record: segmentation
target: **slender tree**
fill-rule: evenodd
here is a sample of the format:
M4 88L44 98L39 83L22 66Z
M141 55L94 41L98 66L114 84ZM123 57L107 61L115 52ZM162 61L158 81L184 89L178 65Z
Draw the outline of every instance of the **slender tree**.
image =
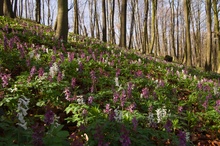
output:
M129 43L128 48L131 49L132 48L132 44L133 42L132 41L133 33L135 22L135 11L138 0L134 1L131 1L131 19L130 30Z
M190 30L190 19L189 15L190 9L190 0L183 0L184 14L185 28L186 44L185 54L186 58L186 65L188 66L192 66L192 62L191 51L191 45Z
M0 16L3 16L3 0L0 0Z
M103 42L107 42L107 33L106 18L106 8L105 4L106 4L105 0L102 0L102 40Z
M206 35L207 35L206 39L207 38L206 56L205 65L205 70L207 71L211 71L212 67L211 62L211 56L212 42L211 25L212 27L211 11L211 0L206 0L206 19L207 31Z
M218 19L219 21L218 12L218 8L217 3L218 5L218 0L213 0L213 4L212 2L213 6L214 18L214 26L215 42L214 52L213 54L214 64L213 68L215 72L216 71L220 73L220 36L219 23Z
M127 7L127 0L122 0L121 7L120 22L121 26L120 24L120 42L119 46L122 47L126 47L126 21L127 15L126 17Z
M74 0L74 34L79 34L79 15L78 4L78 0Z
M41 19L41 0L36 0L35 14L35 19L37 20L34 20L38 23L40 23Z
M144 27L143 34L144 32L143 36L142 51L143 55L144 54L149 51L147 51L148 41L148 28L147 30L148 26L148 16L149 4L148 0L144 0L145 6L145 10L144 14L145 12L144 17Z
M56 36L57 39L62 39L63 41L67 41L68 31L68 0L58 0L58 10L57 21Z
M152 3L152 13L151 28L151 37L150 48L150 52L148 52L152 54L153 52L154 45L155 41L155 33L156 35L155 26L156 21L157 9L157 0L153 0L151 1Z
M3 10L4 16L7 16L13 18L15 17L13 12L12 9L12 4L10 0L3 0Z

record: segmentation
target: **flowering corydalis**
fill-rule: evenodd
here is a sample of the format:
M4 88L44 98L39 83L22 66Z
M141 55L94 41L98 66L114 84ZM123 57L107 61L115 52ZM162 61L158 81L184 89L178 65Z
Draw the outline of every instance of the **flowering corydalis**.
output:
M27 128L27 123L24 119L24 118L27 114L28 108L29 110L28 104L29 106L30 99L29 99L24 96L22 97L24 98L19 98L18 101L18 105L17 109L18 111L17 116L19 121L20 122L16 124L20 126L26 130Z
M54 115L55 115L53 111L51 110L49 110L45 113L44 118L44 123L47 125L49 125L53 123L54 121Z
M0 73L0 75L2 82L2 86L3 88L7 86L9 81L11 77L11 74L8 74Z
M51 66L49 70L49 74L53 79L55 76L55 74L56 76L59 70L58 66L56 62L54 62L52 66Z

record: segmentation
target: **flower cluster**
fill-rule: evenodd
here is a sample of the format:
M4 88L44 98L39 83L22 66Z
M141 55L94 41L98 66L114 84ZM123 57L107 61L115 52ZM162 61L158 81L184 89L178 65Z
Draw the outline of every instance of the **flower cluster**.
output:
M7 86L8 84L8 82L11 77L11 75L10 74L6 74L0 73L0 75L2 82L2 86L3 88Z
M18 101L18 106L17 110L18 110L17 116L19 121L20 122L16 124L18 125L25 129L26 131L27 127L27 123L24 119L24 118L27 114L28 108L29 110L28 104L29 106L30 99L29 99L24 96L22 97L24 98L19 98Z

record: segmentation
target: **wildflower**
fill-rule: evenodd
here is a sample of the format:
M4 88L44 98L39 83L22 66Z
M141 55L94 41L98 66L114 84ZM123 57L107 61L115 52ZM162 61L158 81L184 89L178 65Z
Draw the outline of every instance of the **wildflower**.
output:
M208 100L206 99L204 103L202 105L205 109L206 111L208 104Z
M106 104L104 111L104 113L110 114L108 113L111 111L110 104Z
M142 77L143 76L143 72L140 70L139 70L134 74L138 77Z
M89 96L88 100L88 104L92 104L93 101L93 97L91 96Z
M217 100L216 102L215 109L219 114L220 112L220 100Z
M59 69L57 63L55 61L52 66L51 66L49 70L50 70L49 75L53 78L54 78L56 74L57 74Z
M120 74L120 69L117 69L116 73L116 77L118 77Z
M39 78L43 76L44 74L44 70L41 66L38 71L38 76Z
M182 106L178 106L178 112L182 112L183 108Z
M81 61L79 61L78 65L79 63L79 72L82 73L83 69L83 65Z
M119 98L119 93L115 92L113 96L113 100L115 104L118 100Z
M84 96L81 95L77 96L77 100L75 100L79 103L77 104L85 104L84 101L83 97Z
M7 86L8 84L9 79L11 78L11 74L1 74L0 72L0 76L2 81L2 86L3 88Z
M127 129L126 130L125 126L122 126L121 131L122 135L120 137L120 141L122 145L123 146L127 146L131 145L131 141L129 137L129 133Z
M149 96L149 89L147 88L143 88L142 90L141 97L143 97L147 99Z
M168 119L164 127L165 128L167 132L171 132L172 126L173 124L171 123L173 122Z
M71 63L74 58L74 54L75 56L74 52L68 52L68 57L69 63L70 61Z
M52 110L49 110L45 113L44 118L44 123L47 125L49 125L53 123L54 121L54 115L55 115Z
M36 123L36 124L32 126L33 131L32 138L33 141L32 142L34 146L43 146L43 138L45 130L44 127L44 126L38 124L40 123Z
M121 96L120 97L121 107L124 107L124 105L126 98L126 94L125 90L123 90Z
M115 121L120 122L121 122L122 118L122 111L121 111L117 109L115 109L114 112L115 115L114 116Z
M64 62L64 57L63 53L60 53L60 56L61 62Z
M59 71L58 73L57 80L59 83L61 81L63 77L62 72Z
M69 98L71 93L70 92L69 88L65 88L64 92L62 93L64 93L66 97L65 97L68 101Z
M74 89L76 85L76 78L72 78L71 83L72 88Z
M138 122L135 116L132 120L133 127L134 131L136 131L138 124Z
M22 97L24 98L19 98L18 101L18 112L17 116L18 116L19 123L16 124L18 125L25 129L26 131L27 127L27 123L24 119L24 118L27 114L27 110L29 109L28 107L30 100L24 96Z
M128 84L127 93L127 97L130 98L131 98L132 94L132 91L133 85L130 81Z
M186 146L186 133L185 132L180 130L178 134L177 135L179 139L179 146Z
M136 106L136 104L134 103L128 106L130 107L127 108L128 112L129 110L132 114Z
M115 86L119 87L119 84L118 77L115 77Z
M85 109L83 109L82 114L84 117L88 114L88 111Z
M157 118L157 122L160 123L164 118L168 116L167 111L165 108L158 108L156 111Z
M30 77L32 77L34 75L36 71L36 67L34 65L31 69L30 73Z

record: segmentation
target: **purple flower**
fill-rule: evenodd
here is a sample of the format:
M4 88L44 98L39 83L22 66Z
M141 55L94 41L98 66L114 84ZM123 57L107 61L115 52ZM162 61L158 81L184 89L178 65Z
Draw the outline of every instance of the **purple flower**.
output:
M93 97L91 96L89 96L88 100L88 104L92 104L93 101Z
M134 131L136 131L138 124L138 122L135 116L132 120L133 127Z
M126 98L126 94L125 90L123 90L121 96L120 97L121 107L124 107L124 105Z
M104 113L105 113L109 114L111 110L110 105L111 104L106 104L104 111Z
M31 69L30 73L30 77L32 77L34 75L36 71L36 67L34 65Z
M60 56L61 62L64 62L64 57L63 53L60 53Z
M32 126L33 133L32 136L32 142L34 146L43 146L43 138L45 130L44 127L44 126L38 124L40 123L36 123L36 124Z
M74 89L76 85L76 78L72 78L71 83L72 88Z
M178 112L182 112L183 108L182 106L178 106Z
M139 70L134 74L138 77L142 77L143 76L143 72L140 70Z
M125 126L122 126L121 131L122 135L120 137L120 141L122 145L123 146L127 146L131 145L131 141L129 137L129 133L127 129L126 130Z
M179 139L179 146L186 146L186 133L185 132L180 130L178 134L177 135Z
M215 109L219 114L220 112L220 100L217 100L216 102Z
M142 96L147 99L149 96L149 89L147 88L143 88L142 91Z
M171 123L173 122L168 119L165 125L164 124L164 128L165 128L167 132L171 132L172 126L173 124Z
M60 82L62 80L63 76L61 71L58 72L57 81Z
M71 63L74 58L74 54L75 56L74 52L68 52L68 57L69 63L70 61Z
M96 80L95 71L92 70L90 73L91 78L94 82Z
M11 78L11 74L0 74L2 82L2 86L3 88L7 86L8 84L9 79Z
M82 62L79 62L79 72L82 73L83 71L83 66Z
M127 93L127 97L130 98L131 98L132 94L132 89L133 85L130 81L128 84Z
M65 88L64 92L62 93L64 93L66 97L64 98L68 100L69 99L71 94L69 88Z
M41 66L38 71L38 76L39 78L43 76L44 72L44 70Z
M83 109L82 114L84 116L86 116L88 113L89 112L85 109Z
M118 77L120 74L120 69L117 69L116 73L116 77Z
M54 115L55 115L52 110L48 110L45 114L44 117L44 121L46 125L49 125L53 123L54 121Z
M119 93L115 92L113 96L113 100L115 104L118 100L120 96Z
M137 104L133 103L130 105L129 106L127 109L129 111L130 111L132 114L134 110L136 106L136 105Z
M206 111L208 104L208 100L204 100L206 101L201 105L205 108Z

